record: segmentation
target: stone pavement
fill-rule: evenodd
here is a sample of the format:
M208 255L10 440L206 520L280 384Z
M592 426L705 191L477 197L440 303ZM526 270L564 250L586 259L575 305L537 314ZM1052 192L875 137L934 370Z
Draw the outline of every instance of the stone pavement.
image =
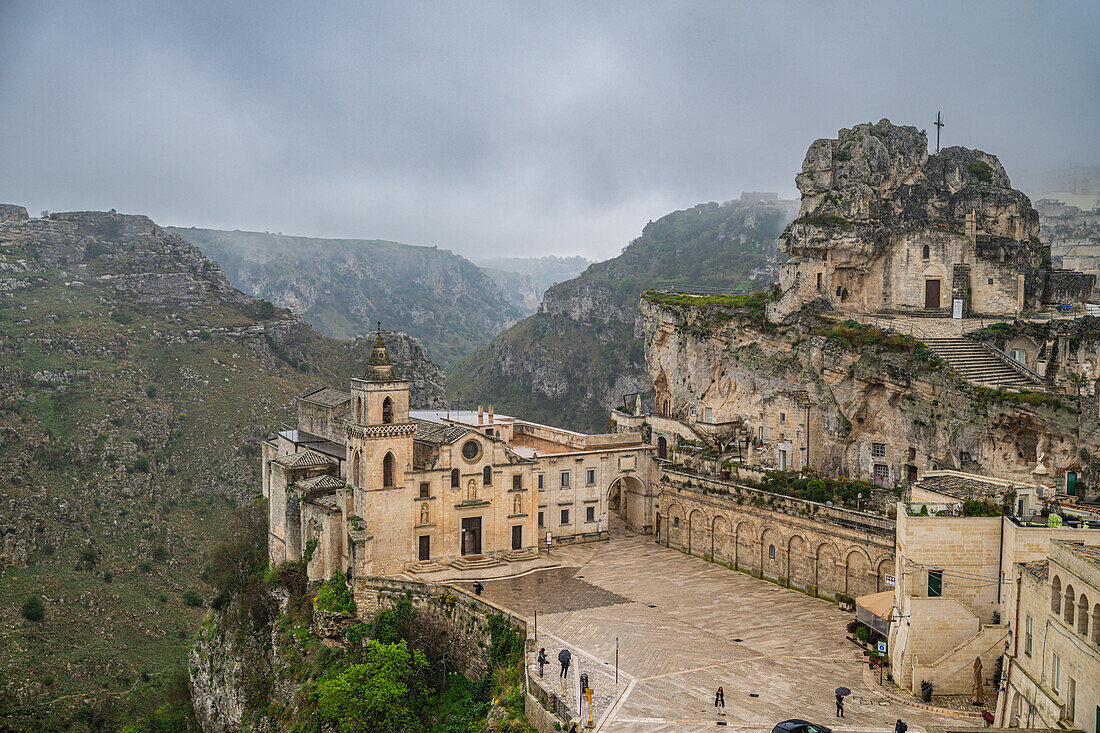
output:
M545 646L553 664L546 674L557 676L556 656L564 644L574 651L573 671L590 672L597 687L599 730L650 733L711 729L722 719L728 728L769 732L775 723L797 716L844 732L890 731L899 716L915 731L930 725L976 726L974 721L897 704L864 686L862 651L846 640L845 625L852 616L825 602L654 544L652 537L630 534L620 529L610 542L554 548L552 559L563 567L484 583L486 597L524 616L532 626L537 610L538 646ZM833 689L842 685L851 688L844 719L836 719ZM720 684L725 690L726 714L719 719L713 708L714 691ZM603 686L613 685L616 638L619 642L619 686L610 693Z

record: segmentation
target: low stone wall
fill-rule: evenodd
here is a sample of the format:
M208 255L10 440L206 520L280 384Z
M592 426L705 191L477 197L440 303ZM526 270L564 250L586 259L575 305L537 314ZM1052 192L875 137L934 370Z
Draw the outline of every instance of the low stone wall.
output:
M842 594L854 597L889 589L886 576L894 573L894 521L886 517L836 508L741 486L741 495L706 493L704 487L730 488L725 482L693 476L693 487L664 483L659 497L660 529L659 541L663 545L821 597L833 599Z

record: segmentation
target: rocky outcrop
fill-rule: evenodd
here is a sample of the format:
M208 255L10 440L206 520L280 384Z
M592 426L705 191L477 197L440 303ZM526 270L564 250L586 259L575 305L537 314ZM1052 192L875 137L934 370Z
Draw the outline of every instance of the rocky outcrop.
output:
M776 199L704 204L651 221L619 257L590 266L581 276L547 289L540 311L497 337L487 345L448 368L448 391L452 402L494 404L500 412L583 430L603 430L610 407L621 404L624 394L653 394L646 372L638 298L648 287L747 289L764 288L773 281L777 264L776 237L793 215L793 203Z
M740 421L751 441L751 463L772 468L779 467L778 451L786 445L793 461L808 444L810 468L830 475L872 480L875 463L887 465L889 486L903 484L910 470L955 469L1033 483L1031 472L1041 454L1052 476L1074 464L1084 464L1091 484L1099 475L1087 463L1100 447L1097 399L1037 394L1012 394L972 387L952 375L919 343L855 324L834 323L811 315L798 316L778 327L733 317L717 308L660 304L647 299L642 304L649 374L676 417L687 420L691 410L713 410L714 422ZM883 447L877 457L872 450L875 443Z
M1067 276L1048 287L1049 258L1039 241L1039 217L1026 195L1014 189L996 155L955 146L929 156L925 133L909 126L896 126L886 119L841 130L835 139L820 139L811 144L796 180L802 199L798 217L783 231L778 247L792 259L782 270L780 281L785 298L773 305L769 315L776 322L810 301L820 300L841 311L858 312L929 310L947 312L958 300L967 314L1011 315L1040 308L1054 292L1088 293L1092 284L1082 277Z
M0 204L0 222L21 221L28 219L28 214L26 208L22 206L10 204Z

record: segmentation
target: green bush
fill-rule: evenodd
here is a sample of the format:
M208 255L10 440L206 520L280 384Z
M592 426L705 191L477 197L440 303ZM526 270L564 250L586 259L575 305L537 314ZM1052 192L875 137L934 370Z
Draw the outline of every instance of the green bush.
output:
M213 337L210 331L204 329L199 331L197 335L200 340L209 340Z
M161 604L167 603L168 599L168 595L165 593L160 593L157 595L157 599Z
M990 165L982 161L971 161L967 166L968 173L973 177L984 183L991 183L992 179L992 169Z
M148 397L152 399L156 398L158 393L158 389L156 385L151 384L146 387L145 391Z
M203 604L203 599L200 593L194 589L188 589L182 594L183 601L186 606L193 607L201 607Z
M866 626L860 625L856 630L856 638L862 642L866 640L869 634L869 630Z
M132 465L133 472L148 473L150 469L150 463L147 457L141 456L136 459Z
M113 582L113 572L109 570L104 572L102 577L104 582L109 584L109 583Z
M346 578L342 572L338 570L333 572L329 580L324 582L318 592L315 601L315 605L318 610L345 613L354 615L356 610L351 591L347 587Z
M115 311L110 316L111 320L122 325L128 325L133 322L133 316L127 313L120 311Z
M260 320L268 320L275 316L275 308L273 304L266 300L262 300L259 305L257 313Z
M26 598L22 605L21 612L23 617L30 621L37 622L43 620L45 613L45 605L41 596L37 595L33 595Z

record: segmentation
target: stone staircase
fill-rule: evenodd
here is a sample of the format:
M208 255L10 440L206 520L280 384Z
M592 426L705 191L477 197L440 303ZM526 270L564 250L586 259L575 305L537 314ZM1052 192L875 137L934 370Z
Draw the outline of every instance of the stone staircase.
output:
M433 560L419 561L408 567L405 572L415 575L435 572L445 570L446 566Z
M451 562L451 567L462 571L473 570L481 570L496 567L503 564L500 559L493 557L487 557L479 555L470 555L457 558Z
M535 548L527 548L523 549L510 551L503 558L508 562L518 562L538 559L539 555Z
M963 338L928 338L923 341L938 356L944 359L953 370L970 383L990 388L1042 390L1046 386L1044 382L1014 367L1008 359L988 349L980 343Z

